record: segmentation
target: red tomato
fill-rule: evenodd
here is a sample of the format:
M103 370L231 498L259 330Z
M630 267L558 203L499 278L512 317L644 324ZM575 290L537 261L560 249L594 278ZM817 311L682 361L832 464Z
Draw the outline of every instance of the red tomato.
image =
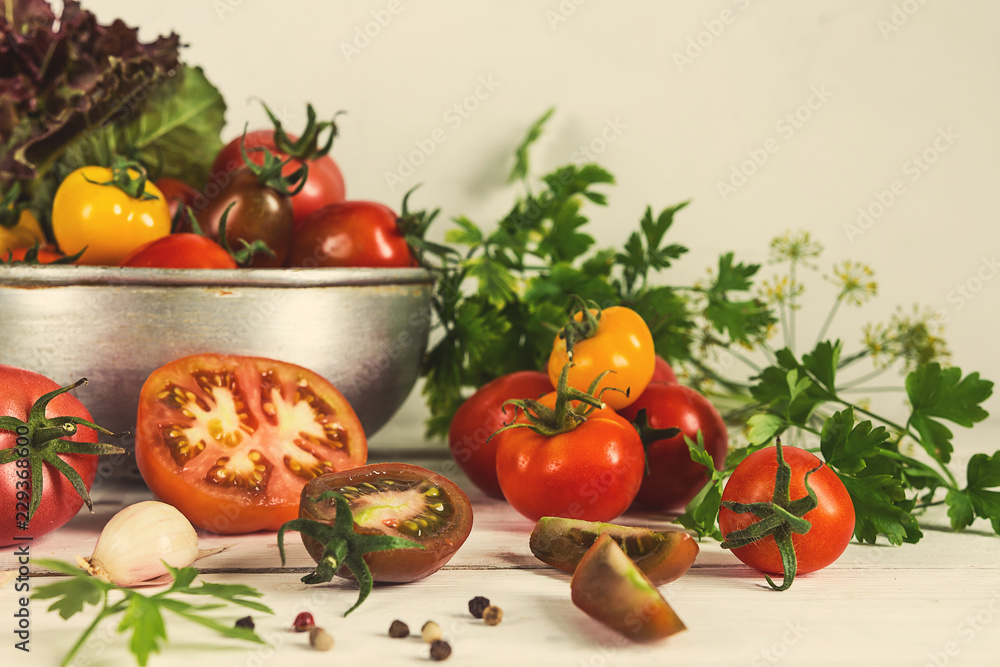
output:
M677 383L677 377L671 366L662 356L656 354L654 361L654 372L650 382L668 382Z
M47 264L52 263L65 257L63 254L56 251L52 246L46 245L39 248L34 263L41 264ZM27 253L33 248L19 248L9 251L8 255L0 257L0 262L25 262Z
M728 448L728 435L725 423L718 411L709 400L696 391L683 385L659 382L650 384L635 402L620 412L629 421L636 422L640 410L645 410L649 426L655 429L679 428L682 432L673 438L657 440L647 446L646 453L649 468L635 501L648 508L660 510L681 508L694 497L709 479L709 473L702 465L692 460L684 436L696 441L700 430L706 451L711 455L717 469L723 469Z
M121 267L180 268L197 269L202 268L233 269L238 267L234 258L217 243L206 237L193 233L174 233L156 240L137 249L122 261Z
M364 557L375 582L409 582L429 576L446 564L466 540L472 530L473 516L471 504L465 493L453 482L444 476L411 464L390 462L363 466L317 477L303 488L299 516L332 524L337 514L334 500L312 501L328 491L336 491L348 499L357 533L388 535L412 540L421 545L423 549L410 548L368 552ZM303 541L311 556L318 562L324 553L323 545L303 534ZM339 571L340 576L350 577L346 567Z
M496 440L490 437L501 427L516 417L516 409L511 406L503 407L504 402L510 399L537 398L554 390L547 374L537 371L519 371L496 378L482 387L462 403L452 419L449 430L448 441L452 456L462 470L476 486L492 497L503 499L496 471Z
M291 198L296 223L315 211L330 204L344 201L346 194L344 180L338 165L330 156L325 156L307 161L308 171L306 181L302 189ZM239 136L225 146L216 157L211 168L212 179L219 182L224 174L234 172L245 165L242 155ZM263 165L263 152L249 150L258 147L265 148L283 160L289 157L276 150L273 130L259 130L246 133L245 147L252 162ZM300 160L292 160L283 168L282 173L287 176L291 174L301 167ZM290 141L296 141L297 137L289 135Z
M634 427L610 408L602 408L592 411L586 421L571 431L552 436L541 435L526 427L505 430L495 435L497 475L504 496L517 511L534 521L546 515L595 521L608 521L622 514L632 502L642 481L644 462L642 443ZM538 400L549 408L554 407L556 394L552 392ZM527 421L522 411L518 418L519 422Z
M180 358L152 372L140 391L135 450L137 466L153 494L178 508L196 526L212 532L230 534L276 529L298 515L299 495L306 483L319 475L362 465L367 457L367 445L362 426L342 394L324 378L300 366L268 359L230 355L204 354Z
M0 547L17 543L14 537L39 537L61 527L77 514L84 502L69 480L47 463L42 468L42 494L40 506L28 523L27 531L17 528L16 519L28 509L24 494L30 495L30 483L21 471L29 471L15 461L0 466L0 514L3 518L0 527ZM39 397L59 388L58 384L38 373L6 365L0 365L0 414L27 421L32 406ZM46 417L71 416L93 421L89 412L72 394L64 393L51 400L46 410ZM79 454L61 454L60 457L78 473L89 491L95 478L98 464L98 456ZM76 434L65 439L75 442L97 443L97 433L92 429L80 425ZM7 450L18 446L18 432L0 428L0 450Z
M155 180L155 185L158 187L168 204L171 220L176 222L178 209L189 207L195 208L200 196L192 186L176 178L165 177ZM179 228L175 227L172 231L177 232L191 232L191 224L186 214L181 219L181 224Z
M801 574L818 570L831 564L843 553L853 536L855 523L855 510L849 494L838 476L817 457L811 453L796 447L782 446L783 458L791 468L790 497L794 501L807 495L804 480L806 472L818 466L822 466L809 477L809 482L817 497L818 506L803 516L813 525L807 533L791 535L797 561L797 572ZM773 497L777 467L776 447L768 447L751 454L739 464L728 480L721 500L744 503L769 502ZM731 551L744 563L768 574L781 574L783 570L781 558L773 536L768 536L763 539ZM759 520L754 514L738 514L722 506L719 513L719 526L724 538L732 532L742 529Z
M324 207L301 221L294 230L286 265L301 267L414 267L415 262L408 245L397 224L397 215L388 207L376 202L360 201L348 201Z

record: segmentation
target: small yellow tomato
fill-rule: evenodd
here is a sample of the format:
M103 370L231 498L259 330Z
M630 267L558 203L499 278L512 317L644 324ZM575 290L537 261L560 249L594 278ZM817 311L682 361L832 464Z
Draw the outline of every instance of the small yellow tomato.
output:
M588 321L596 320L596 327L584 337L575 341L572 347L572 365L568 371L567 385L585 392L602 372L611 371L601 379L595 392L607 405L616 410L622 409L637 400L651 380L655 365L654 343L650 330L641 316L627 307L615 306L600 310L590 309ZM557 384L563 368L569 361L566 338L561 331L554 341L546 369L553 386ZM583 310L574 314L573 321L583 323Z
M41 245L45 244L46 240L40 225L36 217L31 211L25 209L20 212L16 225L9 228L0 225L0 261L6 258L11 251L32 247L36 242Z
M73 254L87 248L77 263L92 265L117 265L136 248L169 234L172 226L168 203L158 188L149 180L145 181L141 196L136 187L136 196L132 196L112 181L135 185L144 174L133 166L109 168L97 166L85 166L74 171L60 184L52 203L52 230L57 244L64 253Z

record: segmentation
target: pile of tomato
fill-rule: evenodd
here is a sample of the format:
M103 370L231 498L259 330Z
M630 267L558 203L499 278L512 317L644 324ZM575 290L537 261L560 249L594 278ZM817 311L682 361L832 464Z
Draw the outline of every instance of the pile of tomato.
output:
M328 152L332 140L320 147L312 113L303 141L279 127L249 131L231 141L217 154L205 183L188 183L172 178L150 179L140 164L117 158L111 166L84 166L72 172L60 183L52 202L50 239L29 210L19 211L20 219L0 227L0 261L54 262L131 267L228 269L240 267L407 267L416 265L393 209L379 202L347 199L343 174ZM320 128L336 132L332 123L322 123Z
M701 440L719 470L723 466L728 447L728 430L719 412L704 395L677 382L676 376L667 362L655 353L652 337L643 319L628 307L581 309L556 337L546 370L516 372L496 379L480 388L461 405L451 424L448 441L454 459L471 480L488 495L505 499L525 517L557 516L594 521L608 521L634 506L647 510L673 510L681 508L709 481L709 471L691 459L686 439ZM557 388L565 368L565 383L576 400L568 401L580 416L573 428L534 428L526 415L537 407L530 399L538 399L541 411L556 409ZM588 335L568 346L565 332L592 318L597 321ZM588 407L576 391L596 397Z

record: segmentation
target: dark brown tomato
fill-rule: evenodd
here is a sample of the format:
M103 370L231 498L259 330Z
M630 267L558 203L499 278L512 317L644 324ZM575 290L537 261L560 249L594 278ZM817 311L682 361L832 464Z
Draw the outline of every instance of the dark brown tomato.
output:
M324 492L334 491L346 497L351 507L356 532L402 537L419 543L423 548L393 549L368 553L363 556L375 582L403 583L421 579L437 571L447 563L467 539L473 525L473 511L468 497L456 484L444 476L419 466L403 463L378 463L319 476L308 483L302 490L299 512L300 517L332 524L336 516L336 507L333 499L315 502ZM323 553L323 547L310 537L302 535L303 542L312 558L318 562ZM340 577L352 578L346 567L337 572Z
M255 255L250 267L279 267L283 265L290 246L293 222L292 204L289 197L270 187L261 183L259 178L245 167L233 173L231 179L216 196L210 199L198 214L199 223L207 235L215 240L219 239L220 222L226 210L232 205L227 217L226 236L229 246L235 251L243 248L242 239L249 243L261 239L274 253L273 257L263 254Z

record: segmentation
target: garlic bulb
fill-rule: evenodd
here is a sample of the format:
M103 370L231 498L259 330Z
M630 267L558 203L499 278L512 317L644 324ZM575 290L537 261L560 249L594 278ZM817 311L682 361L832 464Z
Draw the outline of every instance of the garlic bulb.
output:
M164 562L175 568L187 567L199 557L198 536L192 525L182 513L172 506L158 501L143 501L124 508L112 517L102 531L92 556L86 559L77 557L81 564L89 573L102 579L126 587L152 583L168 574Z

